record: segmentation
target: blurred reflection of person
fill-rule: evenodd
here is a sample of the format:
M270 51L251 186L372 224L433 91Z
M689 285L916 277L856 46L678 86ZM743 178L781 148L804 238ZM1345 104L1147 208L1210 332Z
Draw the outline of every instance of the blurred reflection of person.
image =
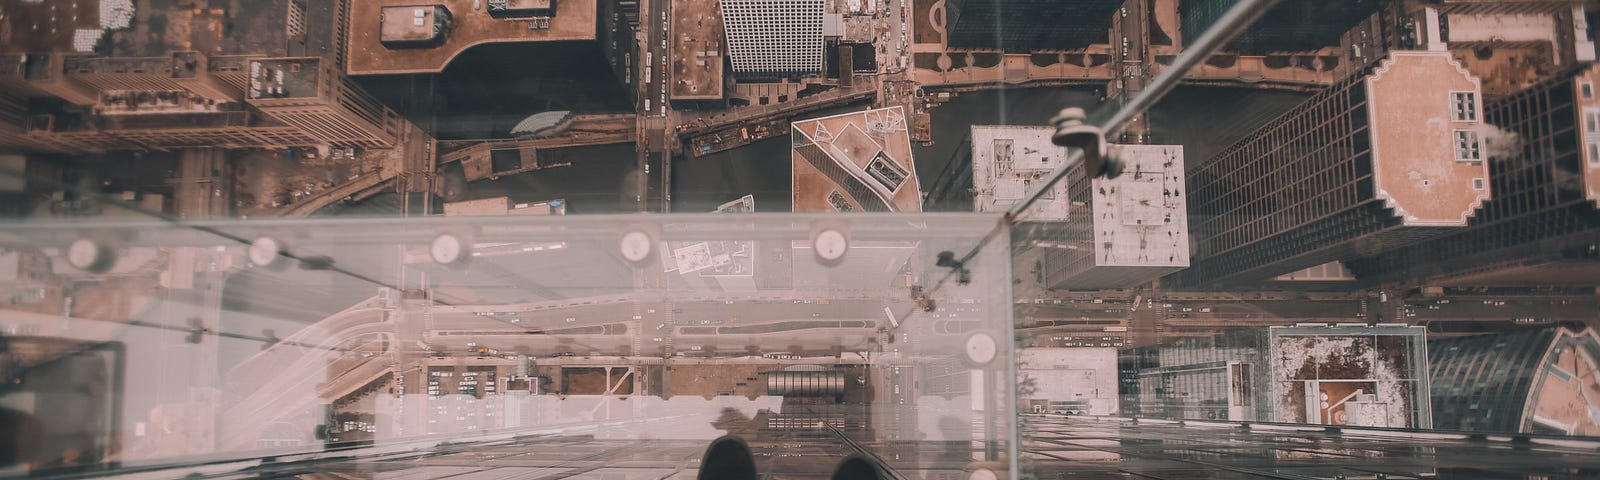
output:
M727 435L714 440L707 449L703 457L697 477L698 480L756 480L758 476L753 456L746 442L737 436ZM839 463L832 476L831 480L880 480L891 478L882 471L882 466L873 459L859 455L851 455Z
M38 460L39 445L44 435L43 423L36 417L28 413L10 408L0 407L0 475L23 472Z

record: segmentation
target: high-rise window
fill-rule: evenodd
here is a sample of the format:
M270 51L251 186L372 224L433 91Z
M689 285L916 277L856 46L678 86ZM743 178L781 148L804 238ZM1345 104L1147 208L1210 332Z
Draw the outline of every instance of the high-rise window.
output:
M735 73L777 74L821 72L823 68L823 0L720 0L724 20L729 56Z
M1451 98L1453 117L1454 121L1477 121L1477 105L1475 92L1451 92Z
M1482 160L1480 143L1477 132L1470 130L1454 130L1455 146L1455 156L1458 161L1478 161Z

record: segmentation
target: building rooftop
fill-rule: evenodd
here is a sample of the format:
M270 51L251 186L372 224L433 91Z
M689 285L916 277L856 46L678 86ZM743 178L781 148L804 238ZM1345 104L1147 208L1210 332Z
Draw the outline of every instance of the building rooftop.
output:
M1189 248L1183 154L1182 145L1112 145L1108 152L1123 160L1125 172L1116 179L1095 178L1092 182L1091 200L1094 206L1094 246L1097 264L1101 266L1184 267L1189 266Z
M487 6L491 15L501 18L510 18L549 14L551 9L555 7L555 0L489 0Z
M1366 80L1368 85L1373 158L1373 179L1378 197L1384 199L1407 226L1464 226L1489 197L1487 157L1494 154L1495 129L1482 123L1483 101L1478 79L1463 68L1446 52L1394 52ZM1416 88L1421 85L1433 85L1433 94L1421 95ZM1459 104L1459 113L1453 99L1458 95L1471 97Z
M375 74L429 73L443 71L450 62L462 52L476 45L494 43L597 40L597 4L593 2L559 2L555 14L546 21L534 19L501 19L493 17L483 9L484 0L444 0L439 2L451 12L450 32L442 44L432 48L391 49L383 45L382 11L387 7L416 5L418 0L374 0L354 2L351 7L347 72L354 75Z
M778 2L767 0L720 0L719 4L723 15L729 54L733 72L757 78L779 75L822 72L824 51L823 36L824 2L820 0L793 0Z
M903 108L896 106L795 122L792 126L793 210L797 212L868 211L920 212L922 199L911 151Z
M254 60L250 62L250 86L247 92L247 97L252 100L283 98L312 98L320 95L320 73L321 58L294 58Z
M1425 328L1420 326L1384 325L1370 327L1364 324L1317 326L1277 326L1269 328L1268 359L1271 395L1266 403L1274 421L1395 428L1432 428L1432 405L1427 381ZM1318 397L1326 399L1322 406L1307 403Z
M1004 212L1020 201L1032 187L1066 160L1066 148L1054 145L1051 140L1055 128L1040 126L973 126L971 130L974 201L974 212ZM1067 189L1070 181L1056 182L1045 196L1035 203L1019 218L1025 221L1063 221L1067 219L1071 204Z
M210 7L196 8L193 0L146 0L103 3L99 0L0 0L0 52L89 52L117 56L161 56L173 51L197 51L206 55L229 55L248 54L277 56L305 54L303 47L294 52L291 31L295 31L301 41L310 36L329 36L330 28L301 23L294 29L289 28L290 10L297 5L289 0L258 0L211 3ZM306 16L301 6L298 18L315 18Z
M175 59L171 56L147 57L110 57L88 56L73 56L63 60L64 70L71 73L82 74L127 73L151 73L172 74Z
M381 8L381 25L380 42L428 42L449 34L447 28L449 17L442 5L386 6Z
M92 46L102 28L97 0L75 2L63 0L30 1L24 0L0 0L0 8L5 14L0 20L0 53L81 51L75 47L78 35L88 35Z
M1118 415L1118 369L1116 348L1096 348L1077 347L1073 348L1023 348L1018 350L1019 376L1033 380L1031 392L1018 395L1025 411L1035 413L1064 413L1090 415Z
M724 68L723 45L724 31L721 13L716 0L680 0L671 3L672 16L671 83L669 94L672 100L715 100L723 98Z
M1555 430L1563 434L1593 436L1600 432L1600 422L1588 413L1600 408L1600 384L1595 381L1596 361L1600 359L1600 336L1591 329L1573 330L1562 326L1461 337L1434 339L1428 342L1434 395L1433 400L1439 428L1462 430L1520 433ZM1491 370L1476 367L1492 361L1498 367Z

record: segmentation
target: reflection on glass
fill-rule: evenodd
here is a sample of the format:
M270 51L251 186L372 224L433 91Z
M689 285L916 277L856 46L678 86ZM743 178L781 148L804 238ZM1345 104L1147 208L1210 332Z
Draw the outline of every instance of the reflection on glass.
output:
M207 475L276 478L574 478L648 480L749 476L913 480L1018 480L1032 478L1587 478L1600 475L1600 299L1600 74L1593 2L1494 0L597 0L0 0L0 246L0 476Z
M52 441L16 460L32 468L160 464L192 458L250 457L362 446L415 448L440 442L491 441L529 435L581 434L602 441L704 443L728 433L743 436L758 457L803 455L828 464L866 452L897 471L985 469L1004 473L1014 437L1007 256L1003 248L989 249L968 263L971 282L920 290L950 270L934 265L938 250L973 243L993 230L987 216L863 217L841 222L826 217L717 215L587 220L528 216L431 218L399 223L384 220L209 223L194 227L154 223L92 224L39 222L15 225L13 238L35 244L39 278L72 278L79 299L99 294L92 307L7 313L14 425ZM99 273L73 267L69 245L85 238L110 266Z

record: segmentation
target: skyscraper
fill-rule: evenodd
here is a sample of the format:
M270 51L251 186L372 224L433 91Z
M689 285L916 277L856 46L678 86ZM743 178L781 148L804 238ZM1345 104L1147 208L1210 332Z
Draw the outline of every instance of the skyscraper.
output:
M246 94L250 104L282 122L299 128L332 145L383 148L393 145L404 123L397 114L363 91L326 61L315 57L250 60L250 88Z
M1188 266L1189 250L1182 147L1174 145L1110 145L1107 153L1124 161L1127 173L1114 179L1095 178L1073 175L1055 185L1017 218L1023 222L1019 235L1017 271L1034 272L1048 288L1069 289L1123 288L1145 282ZM973 126L972 130L974 211L1004 213L1068 158L1066 149L1051 142L1055 128L1039 126Z
M1038 250L1045 252L1043 268L1046 284L1053 288L1078 289L1126 288L1150 281L1190 266L1190 239L1186 205L1183 148L1178 145L1109 145L1108 153L1124 162L1125 172L1114 179L1074 176L1068 189L1073 208L1065 227L1065 244Z
M15 101L0 100L0 120L21 123L0 127L0 147L69 153L178 148L268 148L334 146L392 148L407 125L397 114L369 96L345 76L348 0L264 0L256 2L237 2L226 7L179 9L149 16L171 26L161 35L139 35L127 27L107 28L93 52L61 42L0 46L0 88ZM67 28L71 17L62 16L52 28ZM154 5L139 8L162 9Z
M1123 358L1124 367L1134 369L1123 385L1136 391L1123 397L1125 410L1137 410L1140 415L1158 418L1257 421L1409 428L1431 428L1433 403L1429 402L1431 388L1425 359L1429 349L1423 327L1388 324L1371 326L1343 324L1333 325L1301 324L1260 329L1226 329L1211 337L1175 337L1160 345L1130 350Z
M720 0L727 41L727 47L734 74L743 77L772 77L819 72L823 71L823 0Z
M1349 264L1357 274L1388 282L1446 285L1509 285L1550 282L1592 284L1600 280L1600 253L1594 249L1600 240L1600 99L1596 98L1596 85L1600 78L1600 68L1591 66L1575 70L1485 105L1485 118L1506 154L1488 157L1489 166L1496 174L1488 181L1493 197L1462 231Z
M1180 275L1181 283L1197 286L1250 282L1330 262L1366 256L1451 232L1464 226L1490 196L1478 80L1443 51L1396 51L1364 73L1336 83L1191 171L1188 184L1197 264Z
M1600 335L1588 328L1551 327L1537 330L1524 330L1473 336L1429 340L1429 363L1433 384L1433 407L1439 419L1435 426L1443 429L1519 433L1551 433L1592 436L1600 432L1600 422L1589 413L1600 410L1600 376L1595 366L1600 359Z

